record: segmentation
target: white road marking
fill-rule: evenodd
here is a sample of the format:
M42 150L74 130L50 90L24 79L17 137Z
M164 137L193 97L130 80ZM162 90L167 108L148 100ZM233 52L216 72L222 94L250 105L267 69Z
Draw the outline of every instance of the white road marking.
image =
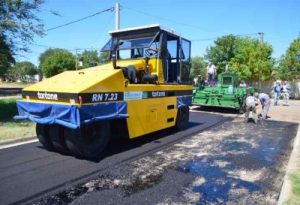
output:
M3 149L9 148L12 147L19 146L25 144L33 143L39 141L36 139L32 139L34 140L23 141L25 142L19 142L11 144L4 145L0 145L0 150Z

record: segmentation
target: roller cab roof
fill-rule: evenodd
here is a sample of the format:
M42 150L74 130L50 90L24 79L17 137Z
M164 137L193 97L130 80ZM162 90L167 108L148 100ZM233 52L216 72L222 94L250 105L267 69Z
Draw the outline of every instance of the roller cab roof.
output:
M133 36L147 34L151 35L160 31L163 31L169 34L176 36L180 36L180 34L179 34L174 31L170 29L165 28L158 24L154 24L152 25L143 26L139 27L136 27L111 31L109 33L112 37L116 37L123 36L121 37L129 36Z

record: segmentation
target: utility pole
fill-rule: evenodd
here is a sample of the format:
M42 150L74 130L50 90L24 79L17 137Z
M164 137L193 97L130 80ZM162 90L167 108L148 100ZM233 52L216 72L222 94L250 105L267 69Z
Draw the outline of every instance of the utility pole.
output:
M258 32L258 34L260 37L260 46L261 48L264 40L264 32ZM258 84L258 88L261 89L261 76L262 72L260 68L259 70L259 72L258 81L259 79Z
M76 56L75 61L75 65L77 71L78 69L78 50L80 49L75 49L75 58Z
M262 44L264 40L264 32L258 32L258 35L260 36L260 40Z
M115 30L119 30L120 28L120 4L117 2L115 5L115 10L114 8L115 12Z

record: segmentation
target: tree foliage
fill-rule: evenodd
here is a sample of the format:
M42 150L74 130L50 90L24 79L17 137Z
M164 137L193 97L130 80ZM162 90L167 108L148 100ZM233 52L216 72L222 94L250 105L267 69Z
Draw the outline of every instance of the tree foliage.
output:
M191 77L195 77L199 75L202 75L204 78L206 75L206 68L207 64L205 62L203 57L196 56L191 59L192 61L191 73Z
M98 55L98 52L96 50L92 50L90 51L86 50L84 51L79 55L79 59L82 60L83 64L83 66L81 67L86 68L96 66L100 64L100 59Z
M259 40L250 38L240 38L237 42L236 47L235 54L233 58L229 62L229 66L232 70L236 71L240 78L246 80L256 80L254 81L263 80L269 80L272 76L272 72L274 68L275 61L271 56L273 51L272 46L267 43L260 42Z
M236 52L237 41L239 37L232 35L227 35L217 39L214 43L214 45L210 47L206 50L206 56L204 57L214 64L218 68L218 72L216 73L219 73L224 70L224 69L231 59L235 56Z
M22 51L28 51L28 46L33 40L34 35L43 36L43 25L40 20L36 15L36 13L43 2L43 0L0 0L0 77L4 78L6 73L10 72L10 67L15 61L14 56L19 54Z
M64 51L63 49L57 48L50 48L44 51L44 52L40 54L39 59L39 67L41 67L42 63L50 56L51 56L56 52L60 51Z
M39 73L35 65L28 61L17 62L10 70L9 73L11 78L13 78L15 80L19 79L20 80L23 82L26 82L28 77L28 76L32 76Z
M274 66L275 61L271 56L273 51L272 46L267 43L263 42L253 38L242 37L231 35L218 38L215 42L214 45L207 49L207 53L206 58L211 62L215 64L218 68L218 73L222 72L227 64L229 65L230 69L235 71L241 79L248 80L267 80L272 77L272 73Z
M10 49L13 53L17 53L21 50L25 51L28 50L28 44L32 42L34 35L43 35L43 25L40 20L36 15L36 13L39 9L40 6L43 2L43 0L1 0L0 7L0 35L4 37L6 43Z
M75 58L73 54L68 51L64 50L57 50L46 58L43 61L40 66L41 69L43 74L47 77L51 77L64 71L69 70L74 70L75 68Z
M108 52L101 52L100 55L99 59L100 57L99 61L100 61L99 65L100 65L108 63L110 55L110 53Z
M9 47L7 43L5 42L4 38L5 37L0 34L0 78L4 78L5 75L8 69L10 68L11 64L15 62L12 52Z
M286 80L299 80L300 78L300 37L299 37L293 41L290 45L288 49L285 54L285 55L282 56L279 63L279 67L276 74L278 78Z

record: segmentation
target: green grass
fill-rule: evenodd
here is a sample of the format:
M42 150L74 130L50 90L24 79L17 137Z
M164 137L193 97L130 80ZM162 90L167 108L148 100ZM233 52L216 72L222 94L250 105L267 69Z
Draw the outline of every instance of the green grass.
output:
M293 194L300 196L300 173L293 173L295 174L291 174L290 177L290 178L292 182L292 186Z
M17 121L13 120L13 117L18 114L16 104L16 100L18 99L12 98L8 99L0 99L0 143L3 142L18 139L26 138L35 136L35 123L34 123L27 121Z
M300 174L299 172L295 172L291 174L290 173L289 178L290 179L292 186L292 194L290 198L289 196L289 200L285 203L283 204L290 205L299 205L300 203Z
M19 139L27 138L36 136L35 131L35 123L34 123L27 121L22 121L14 122L10 121L12 122L8 122L2 123L0 125L0 143L3 142Z
M15 98L11 98L9 99L0 99L0 122L4 122L13 120L13 117L18 114L16 104L16 100Z

